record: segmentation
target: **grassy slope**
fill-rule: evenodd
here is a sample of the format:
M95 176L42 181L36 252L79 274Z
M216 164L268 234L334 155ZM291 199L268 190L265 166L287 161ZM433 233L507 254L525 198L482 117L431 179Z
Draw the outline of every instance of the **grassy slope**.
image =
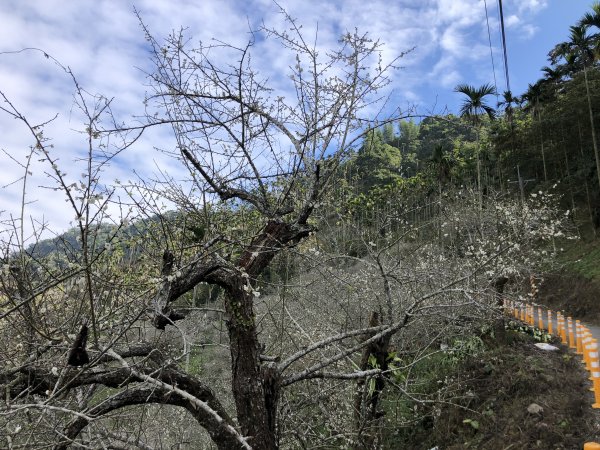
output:
M566 314L593 325L600 325L600 240L579 241L570 241L560 244L566 250L558 256L558 262L561 269L544 274L544 280L540 287L539 300L551 309L564 311Z
M560 255L560 262L564 264L566 272L572 272L585 278L591 281L600 281L600 240L578 240L566 242L563 247L566 251Z

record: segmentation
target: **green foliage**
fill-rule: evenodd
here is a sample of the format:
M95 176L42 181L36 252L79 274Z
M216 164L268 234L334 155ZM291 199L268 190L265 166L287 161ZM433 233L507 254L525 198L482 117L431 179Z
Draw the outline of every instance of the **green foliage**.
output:
M561 262L565 265L567 269L578 273L591 280L600 280L600 246L596 240L588 242L574 241L562 243L566 251L560 257Z
M518 332L522 334L531 336L535 341L544 343L553 342L554 337L545 330L532 326L526 325L520 322L513 321L509 321L506 325L506 330L513 330Z
M472 419L465 419L464 418L463 423L469 425L474 429L479 431L480 425L479 421Z
M436 147L440 146L445 149L453 149L456 141L475 141L476 136L472 127L467 126L456 116L451 114L446 116L434 116L425 118L421 123L419 129L419 149L418 156L419 160L427 160L432 158L433 151Z
M402 157L398 148L386 143L383 132L379 130L372 130L366 137L357 155L353 165L356 171L358 181L363 190L367 191L375 186L380 186L390 184L401 178L400 173ZM387 137L391 140L391 135Z

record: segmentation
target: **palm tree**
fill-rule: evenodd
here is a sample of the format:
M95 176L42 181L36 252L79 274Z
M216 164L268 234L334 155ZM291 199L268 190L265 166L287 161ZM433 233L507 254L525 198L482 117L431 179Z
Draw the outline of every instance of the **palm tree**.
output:
M556 67L551 67L545 66L541 69L544 74L544 78L547 82L552 84L558 86L562 83L565 72L564 68L560 66Z
M497 104L498 107L503 107L506 119L507 119L511 125L514 114L514 109L513 105L517 105L519 101L518 97L513 96L512 92L509 90L503 92L502 96L503 100L499 101Z
M466 95L468 99L464 99L460 109L460 115L468 119L476 127L480 126L482 122L482 118L486 115L491 119L495 119L495 109L487 104L484 99L488 95L494 95L496 92L494 87L490 84L485 84L476 89L473 85L460 84L455 87L454 91Z
M464 94L467 98L463 100L460 110L460 115L468 120L476 128L477 142L477 181L479 193L479 208L481 213L483 206L483 193L481 179L481 163L479 143L480 139L480 130L483 118L487 115L491 121L495 118L495 112L494 108L488 105L485 100L485 96L496 94L495 87L490 84L485 84L477 88L471 85L465 84L458 84L453 91Z
M584 16L580 19L579 24L581 26L593 26L600 29L600 2L596 1L591 6L592 12L585 13Z
M598 182L600 187L600 156L597 143L594 120L587 70L589 65L591 65L595 62L598 46L598 35L589 35L587 32L588 26L588 22L594 26L600 25L600 5L597 1L592 7L596 14L587 13L582 19L580 25L570 27L570 40L557 45L550 54L551 60L556 61L562 58L571 63L575 66L580 65L583 69L586 92L594 153L595 157Z

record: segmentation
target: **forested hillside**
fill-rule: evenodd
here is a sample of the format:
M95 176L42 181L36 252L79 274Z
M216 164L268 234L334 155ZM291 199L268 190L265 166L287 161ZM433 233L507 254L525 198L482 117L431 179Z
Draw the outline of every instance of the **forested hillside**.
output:
M2 216L0 240L0 382L4 398L0 412L2 448L385 449L471 443L463 448L497 448L500 431L492 431L494 404L528 392L538 379L523 373L520 383L499 379L500 390L476 399L465 373L484 378L495 370L527 370L529 366L500 347L520 345L526 338L504 314L503 301L539 301L536 280L569 263L569 255L583 244L595 248L600 219L600 163L597 138L600 109L600 4L571 28L570 40L550 49L544 78L532 82L526 92L496 94L494 86L459 84L454 91L464 104L450 115L428 115L378 108L398 60L381 64L382 44L359 32L343 34L338 48L322 53L284 10L285 30L263 27L260 39L271 39L279 52L293 55L285 92L253 69L252 46L196 45L181 30L162 41L142 24L153 65L143 116L126 125L112 117L109 98L89 95L72 73L78 110L88 118L82 130L86 171L72 182L68 165L45 132L46 123L34 124L7 97L1 109L32 137L19 182L27 191L29 160L43 161L51 189L71 210L73 229L50 234L50 225L27 221L25 194L20 210ZM105 179L105 170L144 134L159 129L173 133L173 148L161 149L184 174L121 182ZM551 373L578 370L567 358L556 357L550 364L532 354L526 360L539 365L540 387L561 388ZM552 440L566 445L581 442L590 430L572 428L558 412ZM449 405L486 416L462 421L447 413ZM555 411L572 403L553 404Z

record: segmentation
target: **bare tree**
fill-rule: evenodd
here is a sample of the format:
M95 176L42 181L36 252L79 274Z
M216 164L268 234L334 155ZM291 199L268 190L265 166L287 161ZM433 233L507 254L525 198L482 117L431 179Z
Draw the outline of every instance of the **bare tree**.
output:
M41 134L42 125L30 125L12 104L5 111L22 121L35 137L34 151L49 161L53 183L63 191L76 214L80 255L71 272L58 268L47 279L35 281L29 290L24 288L19 268L13 265L15 252L6 251L5 258L10 270L3 279L3 321L19 313L28 326L27 350L0 374L9 399L8 415L38 409L55 414L72 414L72 420L63 427L56 449L71 445L86 426L127 406L154 403L184 407L203 426L219 448L277 449L278 402L283 387L299 381L322 376L322 371L371 342L388 337L402 327L404 321L355 330L326 339L279 361L264 355L255 313L259 279L276 255L295 246L317 230L309 218L322 199L341 160L351 152L376 115L377 92L386 85L395 61L383 64L380 43L359 32L347 33L339 39L340 48L326 52L305 41L296 23L285 14L290 31L262 30L262 36L275 41L297 58L290 70L288 90L277 94L250 64L254 38L242 49L222 44L190 49L182 31L159 44L145 28L156 69L149 77L152 90L147 103L154 110L142 126L129 128L101 125L100 116L110 104L103 99L90 111L82 96L80 105L89 122L87 128L90 149L87 182L77 197ZM111 191L102 196L97 192L100 170L110 157L96 163L95 140L119 136L126 140L117 153L135 141L147 127L171 126L178 144L173 155L188 167L195 199L185 196L181 186L168 181L162 194L174 200L180 210L189 212L188 231L205 227L195 245L184 245L171 235L157 243L163 245L158 284L153 295L141 285L134 291L131 283L122 283L111 301L104 288L116 273L98 273L112 237L104 241L102 249L95 241ZM222 288L231 364L231 392L235 405L235 420L205 382L185 372L171 357L147 342L130 343L135 322L152 310L152 324L161 331L185 318L190 312L176 308L176 302L203 283ZM70 307L70 326L58 326L45 333L37 327L30 311L53 286L62 289L68 280L76 280L78 301ZM224 201L231 210L247 208L252 218L237 235L209 223L201 213L210 199ZM370 338L298 373L288 373L293 364L321 348L361 334ZM86 386L105 386L117 391L97 404L91 388L85 401L63 404L61 396ZM81 370L51 364L53 356L72 347L86 357L67 359L84 365ZM108 307L123 308L137 301L142 304L113 324L118 313ZM57 334L81 330L74 343L66 346ZM88 330L81 317L90 319L90 338L86 349L81 333ZM149 197L130 198L149 212ZM21 258L32 256L22 244L17 251ZM348 379L368 376L361 370Z
M257 280L281 250L293 247L316 230L309 220L313 211L318 205L341 159L351 150L371 121L360 115L370 104L378 90L388 83L387 73L391 66L383 66L380 57L380 44L359 33L348 33L342 37L339 48L322 57L316 47L306 42L293 20L286 15L291 32L264 31L296 55L296 63L291 69L291 86L296 97L292 103L283 96L277 96L250 64L252 41L244 48L224 47L228 53L236 55L234 64L218 65L210 59L216 47L188 50L182 34L174 35L162 46L147 34L153 48L156 70L151 76L154 93L149 100L155 101L164 115L158 120L151 118L151 125L167 123L172 126L177 140L179 156L189 168L200 191L207 191L224 201L240 201L251 205L259 215L258 227L251 230L243 240L217 235L207 242L202 250L184 263L176 276L167 278L155 300L156 322L163 318L170 322L180 317L171 307L173 302L203 281L223 287L232 369L232 391L241 432L253 448L277 448L277 406L282 386L311 376L335 361L329 361L295 375L285 375L285 369L305 352L279 364L262 360L254 307L257 296ZM231 242L228 256L213 249L220 242ZM394 327L383 327L385 335L393 333Z
M325 51L305 40L296 22L283 12L289 31L263 29L241 48L219 43L191 48L182 31L159 43L144 26L154 61L143 124L129 127L114 124L107 99L87 97L74 78L79 106L86 120L86 170L80 183L69 180L43 133L44 124L32 125L9 101L3 111L18 119L33 135L31 154L45 160L52 185L61 191L75 214L75 239L61 238L52 254L40 254L23 239L24 217L6 222L14 227L2 239L3 272L0 278L0 336L5 363L0 369L5 401L0 416L9 446L47 447L50 435L55 449L109 442L114 448L148 448L167 432L149 425L153 406L184 410L219 449L277 449L284 431L303 446L307 434L286 427L296 397L308 398L330 380L348 415L341 419L351 430L347 445L376 448L382 421L382 394L390 373L410 367L412 361L391 367L388 358L393 339L414 322L422 332L402 335L407 347L411 335L418 336L420 349L431 348L440 334L431 332L426 319L434 312L489 306L482 280L473 275L515 248L504 241L482 243L467 229L472 260L448 262L445 271L438 267L444 259L433 245L404 246L402 240L416 231L394 207L382 209L374 235L354 229L365 255L354 281L342 280L332 261L343 257L356 263L360 258L337 255L325 260L313 249L317 220L335 208L330 196L338 167L376 124L381 95L396 60L384 64L380 43L356 32L342 35L337 49ZM186 168L190 178L181 181L163 171L156 179L126 183L126 200L100 182L103 168L119 153L137 141L148 128L170 127L177 143L167 153ZM255 39L270 39L295 58L284 86L264 78L251 66ZM290 260L300 256L307 268L292 281ZM297 318L307 303L288 299L305 297L314 305L307 321ZM187 438L196 449L199 439L182 425L180 444ZM123 213L108 226L110 208ZM160 202L170 202L176 209L166 213ZM457 243L465 239L452 224ZM407 387L397 382L395 388L404 395ZM423 352L414 352L413 361L423 357ZM353 295L339 294L346 287ZM217 325L223 317L224 333Z

